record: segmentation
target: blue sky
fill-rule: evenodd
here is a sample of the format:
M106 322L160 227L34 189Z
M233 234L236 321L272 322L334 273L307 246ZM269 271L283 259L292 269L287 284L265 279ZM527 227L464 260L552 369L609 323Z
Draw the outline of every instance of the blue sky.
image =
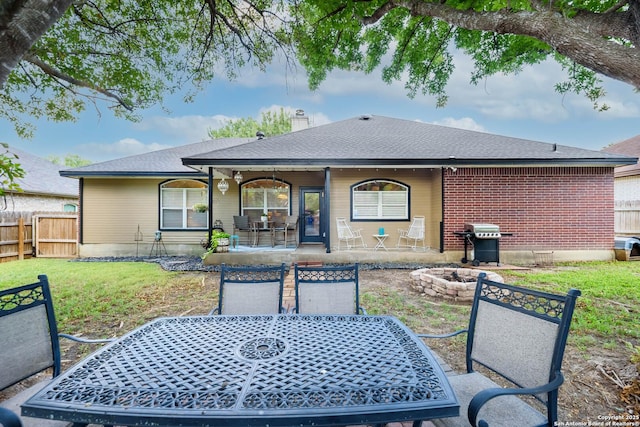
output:
M368 114L381 115L546 142L597 150L640 134L640 96L627 84L605 79L606 102L610 107L609 111L597 112L586 98L574 95L562 96L554 92L553 86L563 74L555 63L546 63L525 69L517 75L491 77L477 86L469 85L470 62L460 56L456 60L456 70L448 86L449 102L445 108L436 108L433 97L419 95L412 99L408 99L402 81L387 85L382 81L378 72L368 75L352 72L333 72L315 93L308 89L303 68L299 68L296 73L286 72L276 64L265 73L250 69L243 70L236 81L215 80L190 103L184 103L180 95L171 96L164 101L169 113L157 107L142 111L142 122L134 123L113 117L106 107L102 106L99 114L91 107L74 123L37 122L36 136L30 140L22 140L16 136L10 124L0 121L0 141L42 157L72 154L97 162L200 141L207 138L207 130L222 126L225 120L251 116L258 119L261 112L271 109L304 110L314 126Z

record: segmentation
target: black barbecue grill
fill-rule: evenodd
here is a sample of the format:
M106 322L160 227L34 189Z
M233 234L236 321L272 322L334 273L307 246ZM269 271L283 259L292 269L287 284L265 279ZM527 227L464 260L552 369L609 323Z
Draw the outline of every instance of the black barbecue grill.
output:
M499 225L484 223L466 223L463 232L453 233L464 238L464 247L465 253L461 261L463 264L469 262L468 255L469 248L473 248L473 256L472 265L477 266L482 262L495 262L500 266L499 251L499 241L504 233L501 233Z

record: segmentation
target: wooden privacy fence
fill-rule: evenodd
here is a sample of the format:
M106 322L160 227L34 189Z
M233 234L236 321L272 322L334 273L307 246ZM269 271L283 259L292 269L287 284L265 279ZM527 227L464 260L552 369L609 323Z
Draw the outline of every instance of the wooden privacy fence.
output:
M12 213L8 214L4 213L0 222L0 262L5 262L24 259L34 256L39 257L68 258L77 256L77 226L78 220L76 214L68 214L56 213L50 214Z
M615 204L615 231L616 235L640 235L640 200L634 200L632 201L617 201Z
M32 226L31 222L27 223L23 217L19 217L13 222L4 222L0 223L0 262L7 262L31 257L33 251Z

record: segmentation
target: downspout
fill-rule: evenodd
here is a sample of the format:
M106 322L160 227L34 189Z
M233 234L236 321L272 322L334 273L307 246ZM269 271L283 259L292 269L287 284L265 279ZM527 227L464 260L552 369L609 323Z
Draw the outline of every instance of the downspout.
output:
M208 171L208 204L209 208L207 212L208 212L208 229L207 250L211 244L213 225L213 187L214 189L213 180L213 168L209 166Z
M440 233L440 253L444 253L444 229L445 207L445 185L444 181L445 177L445 170L447 169L442 168L441 171L441 210Z
M79 240L79 244L83 244L83 223L84 211L83 207L84 205L83 200L84 178L80 178L79 181L79 202L80 206L79 219L79 234L78 236Z
M324 211L322 216L323 220L323 227L325 231L325 237L326 253L331 253L331 226L331 219L329 218L331 210L330 209L330 169L328 166L325 170L324 198Z

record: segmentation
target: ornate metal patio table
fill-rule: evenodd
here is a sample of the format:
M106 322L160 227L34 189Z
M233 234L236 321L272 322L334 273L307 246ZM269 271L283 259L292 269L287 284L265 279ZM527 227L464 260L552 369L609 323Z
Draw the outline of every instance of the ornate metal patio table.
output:
M22 406L22 415L88 424L122 425L189 426L221 425L230 426L319 426L379 423L458 416L459 404L443 372L427 346L396 318L387 316L261 315L160 318L137 329L99 350L54 380Z

